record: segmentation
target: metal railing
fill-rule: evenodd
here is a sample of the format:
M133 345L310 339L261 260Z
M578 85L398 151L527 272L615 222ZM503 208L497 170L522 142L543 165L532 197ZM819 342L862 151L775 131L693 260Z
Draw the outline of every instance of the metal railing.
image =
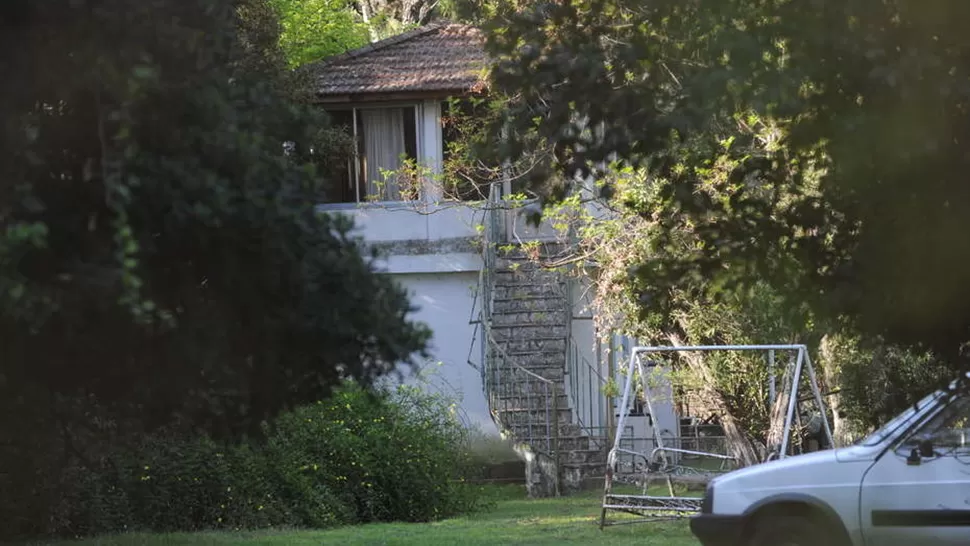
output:
M568 348L566 373L570 408L573 410L574 421L590 438L599 447L605 447L609 435L608 414L610 410L607 397L604 391L607 381L595 366L590 363L581 353L579 348L574 339L570 336Z
M575 282L572 275L567 274L565 287L567 300L570 301L566 318L568 337L566 361L566 375L570 406L573 410L573 420L590 439L597 448L608 448L611 431L612 400L606 395L607 378L584 356L572 335L573 310L572 305L572 295ZM566 234L567 244L575 245L577 241L576 226L571 221Z
M480 314L480 324L482 335L482 362L481 373L487 401L492 419L500 429L515 442L527 444L533 449L553 458L558 466L558 443L560 412L560 395L555 381L540 376L520 366L497 341L493 335L491 325L493 313L493 291L498 258L496 246L507 238L502 235L504 225L498 185L492 185L490 192L484 220L482 257L483 263L479 280Z
M508 434L519 442L526 443L534 449L550 456L555 456L558 444L560 405L558 390L554 381L542 377L518 365L491 336L489 331L486 335L491 352L485 386L491 412Z

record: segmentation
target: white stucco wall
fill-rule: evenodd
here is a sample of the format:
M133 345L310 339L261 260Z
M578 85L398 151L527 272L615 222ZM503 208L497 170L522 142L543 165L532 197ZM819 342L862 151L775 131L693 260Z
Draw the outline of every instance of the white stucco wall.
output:
M435 203L417 201L411 202L362 203L358 204L323 204L318 207L323 212L340 213L350 216L354 221L358 234L368 241L379 241L383 242L417 240L435 241L455 238L479 236L485 219L486 212L484 203L441 202ZM529 224L522 210L506 210L506 236L510 242L524 242L533 240L550 241L558 239L561 235L547 218L537 227Z
M430 345L431 359L423 364L423 368L417 376L412 375L405 381L412 384L417 383L428 389L459 398L462 417L466 423L480 426L486 433L499 434L490 418L482 387L480 372L468 362L469 358L477 365L480 361L480 335L475 335L475 325L469 322L478 318L472 316L474 291L479 276L474 272L453 273L425 273L395 274L394 278L410 292L413 304L420 309L412 315L413 319L426 323L434 331Z
M650 391L653 413L649 418L645 415L629 415L635 403L632 396L635 386L631 394L630 407L626 408L625 429L633 429L621 431L621 444L632 450L648 453L655 447L654 436L655 431L668 440L679 436L679 419L676 413L672 387L667 370L658 368L648 368L646 372L653 387ZM621 335L614 335L612 342L615 362L614 377L620 390L619 396L614 399L614 419L618 420L621 412L619 406L621 402L623 390L626 384L631 349L636 345L636 341ZM665 447L680 447L676 441Z
M572 318L570 331L572 356L577 361L570 368L567 382L575 417L594 434L606 435L607 431L609 407L603 394L600 376L604 379L609 375L597 354L597 348L591 300L590 283L575 278L570 286L570 299L572 303Z
M325 204L318 207L321 211L343 213L353 218L358 233L368 241L375 241L436 240L478 236L478 226L483 223L484 212L480 206L474 204L468 205L456 202L430 203L417 201L411 202L369 203L355 204Z

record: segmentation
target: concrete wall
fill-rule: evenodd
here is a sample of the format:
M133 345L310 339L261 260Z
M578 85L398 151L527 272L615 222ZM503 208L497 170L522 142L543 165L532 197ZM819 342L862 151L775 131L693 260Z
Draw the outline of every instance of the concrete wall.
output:
M575 278L570 284L570 299L572 303L571 339L570 356L573 360L567 379L571 405L574 410L574 416L593 435L607 436L608 414L611 410L602 392L602 382L607 376L605 362L597 353L596 335L591 302L590 282Z
M679 434L679 421L676 413L672 385L667 375L668 371L660 368L647 368L648 382L652 387L650 391L653 412L650 416L644 415L632 415L631 413L636 404L632 394L636 392L636 384L632 388L630 404L628 408L620 408L623 390L628 377L626 373L629 365L630 351L636 345L636 341L624 336L618 335L611 341L615 355L615 363L614 377L620 392L614 402L614 419L618 420L621 411L627 413L621 444L629 449L649 453L656 445L654 441L654 431L660 433L661 437L675 439ZM681 447L675 441L672 446L665 443L665 447ZM650 411L644 406L645 413Z
M484 212L480 205L455 202L429 203L417 201L413 202L340 204L322 204L317 209L326 212L340 212L353 218L359 234L369 241L381 241L436 240L477 236L484 217Z
M478 318L472 315L473 293L478 281L478 275L474 272L432 273L398 274L393 277L410 292L413 304L420 308L411 318L425 323L434 331L430 346L432 358L423 363L418 376L411 375L407 383L417 383L432 390L460 398L460 410L466 423L480 426L487 433L498 434L488 412L479 370L469 364L469 357L476 366L480 361L480 335L475 336L475 326L469 322Z

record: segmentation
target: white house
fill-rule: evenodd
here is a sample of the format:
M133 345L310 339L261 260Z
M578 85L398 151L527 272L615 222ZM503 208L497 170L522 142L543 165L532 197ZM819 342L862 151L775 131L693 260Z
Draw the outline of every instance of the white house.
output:
M319 208L352 216L365 239L389 252L384 268L409 290L420 310L415 317L433 328L433 360L425 365L433 384L462 398L461 408L468 421L491 431L501 431L547 455L555 438L558 462L575 476L604 465L601 456L617 411L612 400L602 394L602 386L615 366L619 344L611 351L596 341L593 322L582 296L586 283L555 272L538 271L518 254L500 255L496 244L536 240L552 243L558 234L548 226L530 227L521 215L493 205L509 194L508 184L494 184L489 195L470 196L462 200L447 197L432 175L414 178L386 176L387 172L400 170L404 160L414 160L428 173L440 172L448 133L441 127L444 100L486 92L483 75L487 61L480 31L465 25L442 23L423 27L311 65L317 102L356 139L357 157L348 164ZM678 425L672 411L663 411L663 417L631 420L648 435L648 423L674 431Z

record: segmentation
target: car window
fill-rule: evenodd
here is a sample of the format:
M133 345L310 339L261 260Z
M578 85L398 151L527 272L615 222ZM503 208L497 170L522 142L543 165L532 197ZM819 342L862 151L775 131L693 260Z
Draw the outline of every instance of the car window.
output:
M911 449L923 441L930 441L937 455L942 455L970 454L970 397L964 396L959 396L950 401L939 413L918 428L900 447L900 452L907 455Z
M938 391L929 395L898 415L871 434L860 441L857 445L868 446L873 446L878 444L890 436L900 428L911 420L918 412L922 410L928 405L935 402L937 398L942 397L942 392Z

